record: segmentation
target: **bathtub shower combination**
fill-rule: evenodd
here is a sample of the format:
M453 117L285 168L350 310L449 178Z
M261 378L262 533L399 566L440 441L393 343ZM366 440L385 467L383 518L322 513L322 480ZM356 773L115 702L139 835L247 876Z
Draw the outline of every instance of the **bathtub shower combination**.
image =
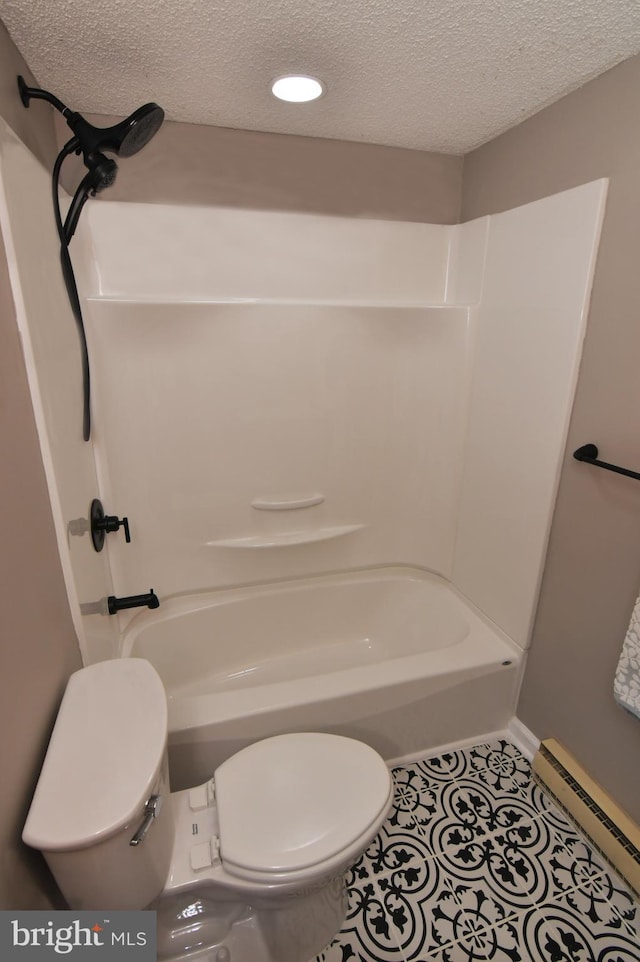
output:
M453 227L254 211L111 202L88 203L72 251L84 315L92 388L92 442L81 440L82 385L76 336L57 259L55 231L41 228L50 203L49 176L0 120L0 219L70 605L86 665L153 665L149 698L158 713L157 675L166 693L170 775L178 806L213 806L205 787L195 801L180 791L203 783L271 736L295 739L319 731L336 747L356 738L387 760L419 755L506 728L514 714L539 588L577 376L607 185L600 180L504 213ZM98 497L112 518L128 517L131 544L114 528L95 552L89 532L89 505ZM157 611L119 610L118 598L152 593L161 600ZM378 783L379 802L366 831L384 817L386 788ZM161 772L164 747L157 742L155 772Z
M505 728L511 719L523 655L521 650L439 577L414 569L398 567L172 598L157 613L135 617L124 635L123 655L146 658L156 667L168 693L172 784L180 789L207 778L211 770L256 739L289 731L326 731L364 740L387 759L417 753L467 736L475 727L484 732Z
M49 175L5 124L0 131L0 215L69 599L85 663L132 655L150 659L168 690L171 769L177 784L188 785L249 740L283 731L320 729L358 736L392 759L504 728L513 714L539 586L578 367L607 184L601 180L517 209L454 227L278 213L101 201L87 203L72 248L85 322L92 380L93 438L85 444L78 421L83 402L77 339L59 269L55 232L41 229L50 209ZM108 515L129 517L131 544L119 532L106 535L105 551L94 552L87 523L89 504L99 496ZM162 603L155 612L106 614L105 598L147 593L151 585Z

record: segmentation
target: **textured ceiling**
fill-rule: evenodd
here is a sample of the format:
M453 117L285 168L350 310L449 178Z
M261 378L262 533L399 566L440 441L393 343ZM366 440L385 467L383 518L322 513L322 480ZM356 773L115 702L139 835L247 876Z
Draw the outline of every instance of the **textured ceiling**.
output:
M169 119L237 128L324 137L462 154L640 50L640 0L306 0L111 0L103 5L80 0L0 0L0 16L40 83L78 111L125 115L144 101L155 100L164 106ZM294 71L316 74L327 84L327 96L309 105L281 104L269 94L270 79Z

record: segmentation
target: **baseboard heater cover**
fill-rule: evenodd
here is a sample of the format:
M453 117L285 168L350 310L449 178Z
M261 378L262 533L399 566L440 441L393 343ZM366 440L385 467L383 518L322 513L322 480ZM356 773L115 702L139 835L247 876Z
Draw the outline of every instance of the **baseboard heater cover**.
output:
M634 890L636 894L640 893L640 827L620 808L555 739L547 739L542 742L532 764L534 776L541 785L579 826L598 850Z

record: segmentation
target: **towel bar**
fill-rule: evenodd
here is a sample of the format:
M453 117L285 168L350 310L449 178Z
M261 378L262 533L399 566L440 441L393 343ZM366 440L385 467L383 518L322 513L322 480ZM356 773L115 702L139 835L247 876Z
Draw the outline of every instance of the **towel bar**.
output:
M581 461L633 478L640 480L640 473L605 462L598 459L598 449L596 445L592 444L585 444L576 450L572 455L576 460Z

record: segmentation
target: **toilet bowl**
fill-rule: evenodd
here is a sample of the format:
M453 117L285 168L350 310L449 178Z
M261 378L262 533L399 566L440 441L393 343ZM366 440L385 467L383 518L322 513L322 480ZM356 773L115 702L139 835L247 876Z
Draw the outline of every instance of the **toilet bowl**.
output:
M319 733L284 734L256 742L225 761L205 784L171 794L167 758L167 705L163 685L153 666L143 659L120 659L89 666L70 676L23 832L24 842L42 851L71 909L156 909L158 922L158 958L240 962L307 962L335 936L346 915L344 874L378 832L390 809L393 791L389 770L379 755L368 746L353 739Z

